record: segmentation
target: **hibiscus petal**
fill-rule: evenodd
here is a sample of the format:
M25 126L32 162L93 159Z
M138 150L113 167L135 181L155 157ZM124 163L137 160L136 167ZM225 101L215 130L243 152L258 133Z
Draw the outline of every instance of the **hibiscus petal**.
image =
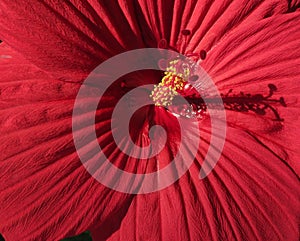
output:
M200 44L202 48L208 50L217 42L229 32L236 27L245 22L253 22L271 16L286 12L288 8L288 4L286 1L278 0L257 1L255 0L234 1L230 0L204 1L188 1L183 3L182 1L166 1L157 3L156 1L139 0L140 7L150 28L155 35L157 39L165 38L171 46L175 47L182 44L179 37L182 29L189 29L191 32L191 36L188 42L188 50L194 50L196 45Z
M288 205L299 206L296 186L297 178L293 170L286 166L286 157L269 147L275 144L272 136L267 145L257 138L260 133L265 139L267 135L254 130L248 118L237 116L235 112L234 115L228 114L230 124L227 144L224 151L224 155L213 175L203 182L198 179L199 168L195 168L175 185L159 193L137 197L122 224L121 230L111 237L113 241L123 234L123 239L143 239L143 232L145 238L191 240L196 239L211 240L226 239L225 233L233 240L253 239L266 240L294 240L298 237L295 214L300 210L292 210ZM219 41L224 43L233 35L238 41L245 41L240 54L251 52L247 47L248 36L244 39L238 38L240 31L248 30L253 34L263 29L273 30L272 20L262 20L256 29L258 20L288 11L288 1L246 1L242 4L238 1L209 1L204 4L199 1L190 2L186 9L179 2L159 4L152 2L150 6L141 1L136 9L141 21L145 25L141 32L147 47L152 45L152 33L157 42L163 38L170 40L172 46L180 45L179 33L182 27L192 29L193 34L188 46L192 51L206 49L208 54L206 67L223 92L239 80L226 82L221 69L223 57L227 62L231 57L231 51L224 51L226 44L218 46ZM33 2L28 7L44 12L43 16L50 16L55 24L50 25L35 13L31 17L28 26L37 26L38 32L45 32L38 38L21 27L15 28L13 21L15 15L21 15L24 9L14 6L16 10L12 10L3 2L3 8L8 15L0 20L10 27L3 31L3 38L43 69L69 77L69 70L86 72L104 59L121 51L132 48L129 42L134 38L129 37L129 41L114 36L105 38L103 45L100 36L95 45L90 39L90 32L85 29L85 23L73 29L68 22L58 20L56 16L63 16L63 20L69 18L69 13L73 13L74 22L86 21L85 16L78 20L79 12L69 4L63 1L62 8L42 3L36 8ZM295 126L287 127L288 132L275 130L278 140L284 140L285 133L291 135L291 140L295 138L291 132L298 122L290 122L293 117L289 112L284 123L291 123ZM48 29L55 29L54 43L61 43L60 48L52 47L47 51L49 40L43 38L50 35ZM122 29L115 30L112 18L105 16L108 11L100 10L99 15L104 13L108 26L112 26L112 31L117 36ZM258 85L246 84L250 76L244 76L245 91L256 91ZM61 136L68 132L68 128L62 129L59 122L52 132ZM133 216L140 229L130 234ZM114 225L110 222L100 228L112 227L117 228L120 221L117 217ZM178 220L172 227L174 209L179 210ZM241 61L247 60L249 55L233 63L239 71ZM268 128L274 130L272 124L258 124L264 131ZM281 17L278 27L292 21ZM174 154L170 147L164 156L172 158ZM115 7L111 13L120 13L118 5L111 4ZM295 169L294 158L290 157L287 161ZM139 41L134 40L132 47L142 46ZM266 32L261 31L263 36L255 36L265 41ZM297 91L294 87L292 91L284 91L284 96ZM162 222L154 227L153 217ZM290 83L279 89L291 90ZM149 211L144 207L146 198L149 202ZM188 20L178 24L181 15ZM296 99L287 102L289 110ZM126 20L133 30L134 21ZM32 139L26 138L25 143L35 143ZM78 46L74 54L73 39ZM199 218L207 222L198 226ZM108 49L102 46L108 44L111 39L112 43ZM15 149L18 153L23 151L22 146ZM106 233L98 239L104 239L110 235ZM295 63L294 59L281 67ZM223 61L224 72L229 69ZM229 77L235 77L232 73L227 71ZM18 138L14 136L13 142L17 143ZM199 18L198 9L203 12ZM128 10L124 10L128 20ZM186 189L191 184L194 189ZM276 207L271 203L270 199L276 203ZM171 198L175 204L170 206ZM31 43L37 43L35 49ZM30 132L21 132L26 136ZM43 138L44 132L37 138ZM287 33L294 33L297 28ZM62 60L66 65L60 66ZM101 54L95 50L100 48ZM52 118L56 118L55 110ZM197 160L201 165L201 157ZM287 75L285 81L291 78ZM251 29L246 28L250 23ZM157 4L160 10L156 11ZM21 40L20 35L26 38ZM253 197L259 194L260 198ZM265 118L260 119L266 123ZM262 175L255 176L257 172ZM19 25L23 20L18 20ZM28 53L34 53L30 57ZM241 147L240 142L245 143Z
M289 7L289 11L292 12L296 10L300 7L300 1L298 0L288 0Z
M104 60L116 54L127 50L144 46L140 32L138 23L134 18L134 6L126 2L112 2L86 1L41 1L37 3L36 1L29 1L24 5L7 1L2 1L0 5L1 33L2 40L8 43L21 53L28 59L43 69L69 81L76 81L80 80L96 66Z
M260 94L268 95L269 89L274 89L276 85L278 90L271 98L277 99L284 97L287 107L279 103L275 104L275 109L285 121L279 122L274 120L274 112L263 115L248 112L228 111L228 123L226 143L221 158L213 172L204 180L198 180L200 168L210 139L203 126L202 145L195 164L186 175L173 185L159 192L146 195L138 195L131 205L118 231L113 234L108 240L268 240L298 240L300 234L298 229L300 205L299 170L299 144L297 140L296 131L299 125L299 86L298 82L299 74L299 40L299 13L281 15L256 22L251 25L243 24L235 29L223 39L208 54L207 59L201 64L211 75L221 92L226 93L231 87L238 93L242 91L251 95ZM101 235L101 230L92 230L94 240L105 240ZM170 160L175 155L173 149L169 153ZM264 94L264 87L268 89Z
M74 1L53 1L45 0L37 2L33 0L27 1L25 5L6 0L0 2L0 32L1 38L31 61L44 70L69 81L79 81L96 66L107 58L130 49L145 47L156 47L161 39L166 39L168 44L174 47L181 46L180 31L186 28L191 30L192 35L189 41L189 50L195 49L195 45L200 44L202 49L208 50L219 40L242 22L252 22L270 16L288 11L288 3L284 0L273 0L261 1L253 0L235 1L229 0L207 1L188 1L186 4L180 1L166 1L159 3L141 0L137 2L133 1Z
M118 193L107 188L100 184L89 175L82 165L78 157L73 143L72 128L72 112L74 101L79 85L67 83L50 78L47 74L27 62L3 43L0 46L0 69L1 73L0 88L0 119L1 139L0 178L1 182L0 193L0 233L4 235L5 240L57 240L83 232L95 224L99 225L106 222L112 216L121 220L132 198L128 195ZM107 234L114 229L106 229Z
M185 176L180 179L177 183L159 192L146 195L138 195L131 205L118 231L113 234L108 240L235 240L297 240L299 236L297 215L299 211L299 185L297 176L277 157L258 143L247 134L233 128L228 128L228 141L225 146L222 157L217 166L207 178L202 180L198 179L200 166L197 162ZM93 240L99 241L104 240L101 235L101 230L93 232Z
M267 108L264 115L260 115L252 111L246 106L247 111L228 111L227 120L229 125L247 131L257 138L258 141L267 146L292 167L299 175L300 171L300 166L298 161L300 145L295 132L299 125L300 101L300 87L299 83L300 73L300 55L298 50L300 46L298 40L300 36L300 12L273 17L245 26L240 26L233 31L225 38L208 54L207 59L201 64L210 75L218 87L219 91L225 94L231 89L238 97L242 91L245 95L250 93L252 97L246 97L246 99L257 98L259 95L266 96L270 93L270 87L274 92L269 101L264 101L272 108ZM281 121L273 121L278 117L285 120ZM285 103L279 101L281 96ZM261 102L261 107L263 107L263 102Z

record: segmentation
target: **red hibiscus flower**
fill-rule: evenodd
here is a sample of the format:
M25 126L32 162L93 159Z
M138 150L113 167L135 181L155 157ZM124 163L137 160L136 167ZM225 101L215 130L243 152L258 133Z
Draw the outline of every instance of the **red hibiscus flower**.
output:
M299 237L299 144L297 131L299 127L300 27L299 1L268 0L264 1L249 0L243 1L220 0L216 1L80 1L30 0L20 3L6 0L0 2L0 38L4 41L0 46L1 75L0 82L0 122L1 134L0 181L0 232L6 240L58 240L90 229L94 240L280 240L297 241ZM177 76L169 69L165 75L158 71L147 70L134 72L120 78L106 90L100 101L96 97L99 86L82 86L86 77L96 66L116 55L131 50L150 47L171 49L196 59L208 74L220 93L226 110L227 128L226 141L217 165L207 177L199 180L199 174L207 152L212 145L211 140L220 136L211 130L209 109L214 104L203 100L204 96L195 95L193 88L181 88L180 83L185 87L185 76ZM189 169L173 184L153 193L133 195L115 191L97 181L86 169L81 161L74 137L74 131L86 139L90 134L85 128L89 120L89 105L99 101L94 118L98 144L102 150L101 154L94 151L94 146L87 142L83 149L93 166L97 164L97 155L105 154L114 165L127 172L142 174L154 172L167 166L177 154L181 140L178 123L178 118L182 120L189 138L184 144L185 155L183 159L189 159L189 150L196 146L197 152ZM118 149L113 137L111 125L114 108L123 95L145 84L156 84L156 89L145 88L140 96L152 99L156 104L137 110L130 123L129 130L132 140L141 147L147 147L151 139L150 126L161 125L167 134L166 144L156 156L143 160L128 155ZM184 105L179 111L175 101L177 95L184 95L193 110L200 111L196 123L180 112L189 110ZM81 103L84 112L74 116L74 103L80 88L85 88L89 91ZM158 149L165 143L160 134L152 137ZM72 129L74 120L84 123L81 129ZM192 138L195 130L202 132L199 139ZM166 93L164 87L170 89L165 100L161 95ZM138 102L142 100L134 98L128 101Z

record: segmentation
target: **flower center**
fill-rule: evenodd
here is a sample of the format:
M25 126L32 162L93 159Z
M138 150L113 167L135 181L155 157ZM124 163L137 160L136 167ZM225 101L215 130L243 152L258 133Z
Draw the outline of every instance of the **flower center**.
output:
M190 83L194 81L196 75L193 75L196 67L195 62L190 59L183 60L179 58L176 58L169 62L165 70L164 75L159 84L154 86L154 88L151 93L150 96L154 102L155 106L162 107L166 108L171 113L176 116L182 116L188 118L196 117L200 119L206 110L206 106L201 102L201 105L199 105L194 101L189 101L191 94L195 94L192 87ZM181 96L185 97L186 101L182 100ZM197 99L201 99L200 95Z
M169 67L167 67L165 72L163 73L165 74L161 81L158 85L155 85L153 91L152 91L150 96L153 100L156 106L158 106L167 107L171 105L174 98L176 96L182 92L187 82L186 79L187 78L189 74L189 70L185 69L184 73L178 73L176 68L176 64L178 64L180 60L173 60L172 62L171 60Z

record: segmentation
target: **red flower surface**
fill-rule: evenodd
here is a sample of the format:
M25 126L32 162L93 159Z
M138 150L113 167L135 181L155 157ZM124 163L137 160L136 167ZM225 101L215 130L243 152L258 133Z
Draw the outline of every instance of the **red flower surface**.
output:
M300 143L298 139L300 78L300 22L299 1L271 0L260 1L256 0L176 1L126 1L28 0L21 3L8 0L2 0L0 4L0 38L5 42L0 45L0 124L1 133L0 150L0 232L8 241L23 240L58 240L90 229L94 240L241 240L281 240L296 241L299 237L300 192L299 187L299 157ZM74 145L72 131L72 114L75 98L84 79L94 68L105 60L130 49L162 46L186 53L199 53L199 58L204 59L201 64L222 94L227 117L227 137L221 158L212 173L204 179L199 179L199 171L210 142L209 116L204 115L198 124L202 132L199 150L192 166L176 183L158 192L134 195L119 193L100 184L86 171L79 159ZM164 149L158 156L145 162L130 158L115 148L110 129L110 118L115 105L121 96L129 90L144 84L161 82L161 74L150 70L131 74L119 80L106 92L96 116L96 127L99 143L106 155L113 157L114 164L128 171L142 173L156 171L158 164L163 167L176 155L179 139L176 117L162 107L148 107L139 111L133 119L131 129L132 139L142 146L149 141L148 130L150 125L161 124L168 132L168 140ZM86 99L85 106L95 100L91 87L91 97ZM161 141L158 136L155 142L159 145ZM188 119L185 125L190 126Z

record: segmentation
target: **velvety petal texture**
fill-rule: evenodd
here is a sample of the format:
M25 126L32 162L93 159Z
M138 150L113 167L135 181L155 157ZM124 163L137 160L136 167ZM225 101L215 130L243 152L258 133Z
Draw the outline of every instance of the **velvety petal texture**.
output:
M300 75L299 37L300 13L287 14L265 19L236 28L225 37L208 53L207 58L201 64L210 74L221 92L227 94L231 88L233 93L223 98L225 107L231 95L239 104L246 97L245 108L257 95L268 96L273 86L277 86L269 101L271 107L262 115L248 109L241 111L237 109L227 110L228 125L226 142L221 158L212 174L202 181L198 179L199 172L209 138L205 120L200 123L203 141L194 165L187 174L172 186L158 193L137 196L123 221L120 229L109 240L182 240L298 240L299 236L300 191L299 186L299 143L296 130L299 126L299 100L300 86L298 82ZM103 240L99 229L94 235L94 240ZM284 97L285 105L275 102ZM280 115L283 121L276 121L276 115ZM241 91L252 96L241 95ZM256 101L261 102L259 97Z
M6 0L0 2L0 20L1 38L20 52L28 59L46 71L72 82L88 73L102 61L114 55L127 50L145 47L157 47L161 40L166 39L170 46L176 47L181 44L180 31L186 28L190 29L194 34L189 44L189 49L194 50L196 45L201 44L201 48L208 50L230 30L244 22L251 22L288 11L288 5L286 0L270 0L264 1L256 0L234 1L230 0L204 1L193 0L184 2L179 0L169 0L161 2L142 0L137 1L129 0L109 1L85 0L81 1L75 0L69 1L47 0L39 1L27 0L25 5Z
M269 18L246 26L241 26L237 28L229 34L208 54L208 58L201 65L207 70L218 87L219 91L225 94L232 90L228 96L235 96L237 102L240 101L239 97L252 95L245 98L245 112L237 109L228 112L227 121L229 125L247 132L256 137L261 143L266 145L279 157L290 165L299 175L300 171L300 165L298 159L300 151L300 142L297 141L296 130L299 125L299 113L300 109L299 96L300 86L299 82L300 70L299 38L300 30L300 17L299 12ZM262 107L265 103L269 107L265 109L265 113L259 113L249 109L250 102L255 102ZM260 101L258 95L262 95L264 100ZM224 98L225 107L228 100ZM283 121L273 121L277 119L283 119ZM266 97L272 92L272 96ZM242 91L244 95L240 94Z
M87 1L28 0L25 5L6 0L0 2L0 37L6 44L0 44L1 77L0 114L1 131L0 188L0 231L7 240L56 240L90 229L94 240L191 240L195 241L218 240L282 240L297 241L299 237L300 199L299 176L300 143L297 136L300 110L299 100L300 54L300 15L298 1L272 0L247 0L183 1L177 0L157 1ZM190 120L185 120L189 139L184 144L186 155L196 142L195 132L201 131L200 144L193 164L187 173L174 184L159 192L139 195L125 195L106 188L90 176L82 165L74 147L72 132L72 113L75 97L84 78L99 64L110 57L125 51L145 47L161 47L174 49L180 52L199 54L205 52L207 57L200 61L222 95L227 118L227 136L221 158L212 173L206 179L199 179L199 173L211 141L212 136L209 116L204 116L196 125ZM83 147L91 165L96 165L98 156L104 154L110 158L115 166L134 173L148 173L163 168L176 156L180 139L177 118L163 108L154 106L139 110L132 119L130 135L136 144L143 147L150 143L149 128L153 125L162 125L168 133L168 143L156 157L145 160L129 157L116 148L111 131L112 112L119 99L130 90L141 85L160 82L162 76L153 70L130 74L116 81L101 100L95 116L97 137L103 153L95 153L93 144L89 143ZM82 103L83 114L75 117L82 123L82 128L77 131L87 140L91 133L86 131L85 123L91 116L90 103L97 101L95 88L86 86L89 91ZM163 141L158 134L154 139L158 149ZM191 30L187 38L181 33L184 29ZM141 96L149 96L149 90L145 89Z
M113 191L100 184L89 175L82 165L75 150L72 135L72 112L74 99L78 90L78 85L67 83L51 78L47 74L28 62L21 56L10 49L6 44L2 43L0 47L0 69L1 73L0 86L1 91L0 100L1 112L0 116L1 139L0 178L1 182L0 191L0 233L4 235L5 240L59 240L66 237L81 233L95 224L106 223L109 217L117 217L121 219L133 197ZM112 228L107 232L113 232Z

